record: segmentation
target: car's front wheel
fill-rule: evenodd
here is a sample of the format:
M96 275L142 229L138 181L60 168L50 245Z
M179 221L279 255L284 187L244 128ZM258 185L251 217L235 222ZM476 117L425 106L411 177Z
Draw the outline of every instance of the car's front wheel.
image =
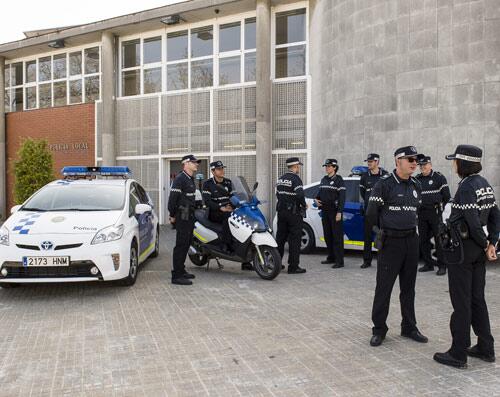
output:
M308 254L312 252L315 247L315 238L314 233L312 229L308 224L304 222L303 225L302 229L301 244L301 253L304 254Z
M121 280L121 284L125 286L130 286L134 285L137 279L139 268L139 261L138 256L137 245L134 240L132 243L130 250L129 273L127 277Z

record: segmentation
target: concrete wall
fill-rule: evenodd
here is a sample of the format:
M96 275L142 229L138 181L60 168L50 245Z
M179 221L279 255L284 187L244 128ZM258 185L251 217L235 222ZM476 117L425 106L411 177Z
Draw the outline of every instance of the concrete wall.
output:
M318 165L313 171L314 180L321 175L321 161L326 157L336 157L340 162L341 174L346 175L351 166L360 164L366 154L373 151L382 155L382 166L393 169L393 153L395 148L411 144L433 158L434 168L446 174L454 192L458 179L451 173L451 164L444 159L444 155L452 152L457 144L468 143L480 146L484 151L484 174L500 195L500 0L311 0L310 15L310 67L312 78L312 104L313 162Z
M23 141L29 137L35 139L46 139L53 156L54 166L54 173L57 179L61 177L60 171L62 167L72 165L95 166L95 104L83 104L45 109L8 113L6 117L7 157L7 204L8 212L15 203L13 195L14 175L14 163L17 159L17 153Z

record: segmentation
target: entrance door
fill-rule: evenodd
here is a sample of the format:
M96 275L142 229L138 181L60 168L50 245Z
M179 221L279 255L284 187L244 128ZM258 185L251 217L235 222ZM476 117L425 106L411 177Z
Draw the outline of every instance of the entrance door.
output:
M169 215L168 212L168 198L170 193L170 189L173 182L176 177L183 169L182 164L180 159L165 159L163 167L165 176L164 180L163 191L163 197L164 209L162 212L163 216L161 222L163 224L167 224ZM208 159L204 158L206 159L201 159L197 174L203 176L203 181L208 179ZM200 189L200 195L201 193L201 188L200 183L197 179L196 183L197 189ZM199 197L197 193L197 200Z

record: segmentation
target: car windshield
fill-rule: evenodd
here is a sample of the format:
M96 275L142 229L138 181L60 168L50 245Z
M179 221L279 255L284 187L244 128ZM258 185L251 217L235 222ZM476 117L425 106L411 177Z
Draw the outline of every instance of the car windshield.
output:
M120 210L123 208L125 199L125 186L113 185L96 185L90 187L86 185L68 185L62 184L48 186L42 189L24 204L21 210L30 211L103 211Z

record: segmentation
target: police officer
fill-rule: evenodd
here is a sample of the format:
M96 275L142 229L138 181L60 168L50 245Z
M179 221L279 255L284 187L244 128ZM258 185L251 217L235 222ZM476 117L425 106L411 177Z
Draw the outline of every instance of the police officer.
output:
M439 363L465 369L467 365L467 356L475 357L487 362L495 362L494 341L491 332L488 310L485 298L485 259L492 261L498 259L494 248L499 238L500 222L500 213L492 187L479 173L482 169L481 162L482 150L476 146L468 145L459 145L456 149L454 154L446 156L447 160L453 160L454 169L461 179L452 204L451 214L449 219L452 227L459 227L463 248L463 262L448 267L449 292L454 311L451 317L450 326L452 337L452 346L446 353L436 353L433 358ZM470 330L471 325L478 338L477 344L471 347ZM488 235L483 230L483 226L487 226Z
M386 320L388 315L392 290L397 277L399 276L401 313L402 312L401 335L425 344L429 340L419 332L416 323L414 304L415 294L415 286L419 253L417 226L417 210L421 203L420 183L411 176L417 168L417 151L414 146L398 148L394 153L396 168L391 174L383 176L373 189L370 197L366 215L371 223L379 226L380 230L377 235L378 260L375 292L372 313L372 320L374 325L372 329L373 335L370 341L370 346L377 346L381 345L388 330Z
M451 198L449 187L445 176L438 172L433 170L430 156L421 156L418 163L422 172L415 177L420 182L422 191L422 205L419 209L418 218L418 227L420 246L420 253L425 263L419 270L419 272L433 271L435 265L439 266L438 267L437 275L446 275L446 268L441 259L441 251L438 242L438 229L439 225L442 221L442 212L445 204L449 202ZM431 245L430 241L431 237L434 237L437 258L437 262L431 257Z
M288 171L278 179L276 186L277 208L276 206L278 218L277 225L277 241L279 253L283 257L285 244L288 240L289 251L288 264L288 274L298 274L305 273L306 269L299 267L301 239L302 232L303 216L307 208L303 188L303 183L299 175L301 163L299 158L293 157L286 160L286 164Z
M377 153L370 153L364 161L367 162L368 170L367 172L362 174L359 187L360 195L364 203L364 212L366 215L366 210L368 206L369 199L372 189L382 176L388 174L386 171L379 167L380 157ZM373 255L372 252L372 230L373 226L368 221L368 219L365 215L364 222L364 239L363 264L359 267L366 268L370 267Z
M316 199L316 203L322 211L322 221L324 236L328 251L327 259L321 262L323 264L333 264L332 268L340 268L344 267L344 245L343 218L343 212L345 201L346 188L342 177L337 174L338 168L338 163L336 159L326 159L324 165L327 174L321 179L318 192Z
M168 204L168 209L170 217L170 222L176 226L176 244L173 251L173 259L172 284L187 285L191 285L195 275L186 272L184 263L190 246L192 241L194 225L195 195L196 190L195 181L193 176L196 172L201 161L197 159L192 155L187 155L182 158L183 171L178 174L172 184Z

